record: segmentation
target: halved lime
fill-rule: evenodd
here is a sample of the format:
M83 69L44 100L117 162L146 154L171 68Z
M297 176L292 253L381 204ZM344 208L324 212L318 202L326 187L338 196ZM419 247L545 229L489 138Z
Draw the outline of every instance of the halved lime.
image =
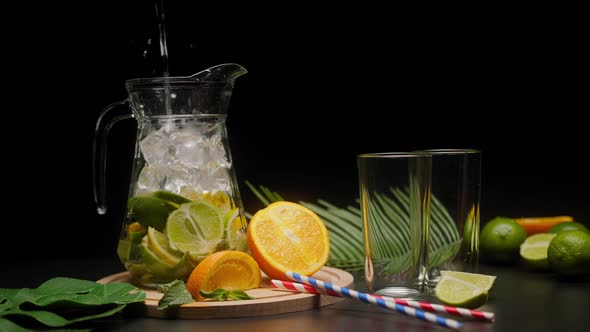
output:
M137 196L129 199L128 206L129 213L131 218L139 223L146 228L152 226L161 232L165 227L167 218L172 211L176 210L177 206L165 200L159 198L148 196Z
M527 238L520 247L520 255L526 262L530 266L536 268L547 268L549 265L547 257L548 252L548 248L551 241L557 234L549 233L540 233L527 237Z
M435 289L435 294L438 299L445 304L453 306L468 308L478 308L487 302L488 297L488 293L483 289L474 284L467 282L463 280L447 274L442 276Z
M148 231L149 247L153 253L157 255L159 258L167 263L174 265L179 263L182 257L181 253L175 250L170 247L168 239L166 235L149 226Z
M464 281L474 285L482 289L488 293L491 289L497 276L492 276L488 275L471 273L455 271L440 271L442 277L443 276L448 275L453 277Z
M160 190L152 193L151 196L165 200L174 203L174 204L179 205L186 203L191 202L191 200L185 197L171 192Z
M167 221L166 228L166 232L172 248L198 256L209 254L214 251L218 243L222 241L224 237L225 227L224 216L215 206L205 201L195 201L193 202L184 204L170 215Z

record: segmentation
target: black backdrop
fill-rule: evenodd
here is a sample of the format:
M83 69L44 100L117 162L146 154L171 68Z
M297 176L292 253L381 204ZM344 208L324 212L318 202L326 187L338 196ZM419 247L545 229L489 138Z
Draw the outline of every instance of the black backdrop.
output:
M579 42L579 21L572 19L558 27L520 21L517 17L503 16L501 27L498 20L472 14L463 25L451 19L428 26L419 21L401 20L403 13L381 18L379 7L344 13L341 7L323 14L307 7L278 9L271 16L263 9L204 8L202 3L166 2L171 74L187 75L222 62L238 62L251 71L237 81L228 121L231 148L247 210L252 212L261 206L242 183L246 180L267 186L293 201L322 198L343 205L352 203L357 195L355 154L428 148L470 147L483 150L482 221L494 216L571 215L588 224L590 217L587 201L590 195L586 157L587 123L582 117L588 109L588 83L561 80L588 78L587 54ZM93 200L91 174L93 129L100 110L110 102L125 98L124 79L156 75L159 71L155 10L149 1L92 1L80 3L9 4L5 12L4 31L8 31L3 48L3 127L2 131L4 202L0 249L12 258L87 256L114 257L127 190L135 128L132 121L116 126L109 141L109 214L97 216ZM526 78L536 81L509 81Z

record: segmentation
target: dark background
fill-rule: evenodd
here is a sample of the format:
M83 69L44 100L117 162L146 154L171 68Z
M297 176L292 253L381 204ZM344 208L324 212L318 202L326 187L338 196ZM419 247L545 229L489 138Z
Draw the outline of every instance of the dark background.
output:
M442 17L435 7L413 10L370 7L322 8L301 5L288 8L207 8L202 2L166 2L171 75L187 75L223 62L238 62L250 71L237 81L227 123L232 153L247 210L254 212L260 205L243 184L244 179L270 187L291 201L323 199L342 205L353 203L357 193L355 154L430 148L477 148L483 151L482 222L497 215L518 216L569 215L590 224L588 167L586 162L588 83L569 80L589 78L583 33L588 27L575 17L577 9L533 8L504 10L500 8L466 9ZM123 214L135 134L133 120L116 126L109 140L109 213L98 217L93 200L91 171L93 130L100 110L111 102L125 99L124 81L129 78L158 75L161 70L158 54L156 14L151 1L90 1L71 4L60 2L7 4L4 13L2 112L3 209L0 249L12 259L26 261L26 257L114 257Z

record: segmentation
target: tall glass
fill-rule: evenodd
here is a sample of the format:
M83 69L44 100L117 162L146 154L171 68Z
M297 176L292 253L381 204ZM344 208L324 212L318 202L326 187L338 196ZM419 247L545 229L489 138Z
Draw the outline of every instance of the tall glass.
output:
M405 298L418 298L426 293L425 283L428 255L428 237L427 226L429 213L431 156L423 153L401 153L384 153L362 154L357 157L359 173L361 205L365 252L365 277L369 291L382 295Z
M478 268L479 244L480 209L481 167L481 152L474 149L438 149L419 151L432 155L432 162L431 203L429 229L429 257L428 282L431 286L435 286L444 270L476 273Z

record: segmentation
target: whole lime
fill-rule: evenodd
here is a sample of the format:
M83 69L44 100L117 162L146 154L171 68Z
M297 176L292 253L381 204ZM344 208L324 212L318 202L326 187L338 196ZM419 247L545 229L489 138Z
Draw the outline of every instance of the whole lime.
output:
M570 230L561 232L555 236L549 245L547 254L550 267L554 271L561 275L572 276L590 274L590 234L579 230Z
M526 240L527 234L523 227L518 224L514 219L502 217L496 217L487 223L482 230L480 238L480 248L482 253L482 257L491 261L504 262L508 262L516 260L519 256L520 245Z
M556 225L552 227L547 231L550 233L556 233L554 234L561 233L562 231L571 230L577 230L584 231L590 234L590 230L584 225L578 222L565 222Z

